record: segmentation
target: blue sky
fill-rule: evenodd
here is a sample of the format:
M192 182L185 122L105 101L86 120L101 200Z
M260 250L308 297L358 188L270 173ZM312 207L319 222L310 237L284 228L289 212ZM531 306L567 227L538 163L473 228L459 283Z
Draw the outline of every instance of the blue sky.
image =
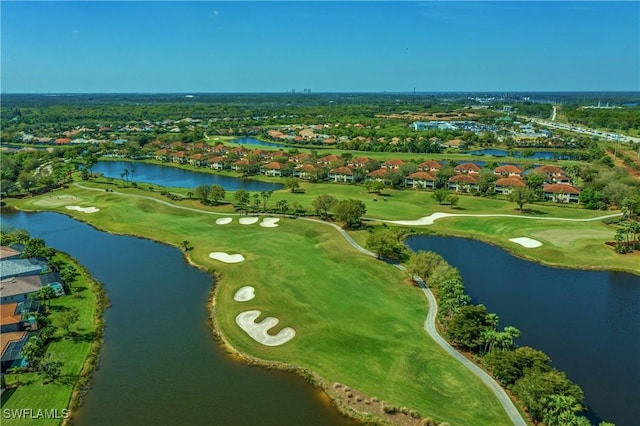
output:
M325 2L296 1L268 2L158 2L98 1L47 2L1 1L1 89L2 93L157 92L277 92L310 89L314 92L447 91L579 91L640 90L640 2L467 1Z

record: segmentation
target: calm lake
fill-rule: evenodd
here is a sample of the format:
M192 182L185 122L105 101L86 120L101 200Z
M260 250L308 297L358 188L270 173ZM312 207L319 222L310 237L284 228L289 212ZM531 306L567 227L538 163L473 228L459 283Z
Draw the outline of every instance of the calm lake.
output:
M226 190L244 189L248 191L262 191L277 190L283 188L284 184L264 182L254 180L201 172L194 170L186 170L168 166L130 161L99 161L91 170L96 173L101 173L106 177L121 179L125 169L129 170L128 180L138 183L142 182L171 187L194 188L201 185L220 185Z
M244 365L230 358L214 340L208 321L207 300L214 281L211 276L187 264L178 249L148 240L107 234L61 214L16 212L3 209L2 225L28 230L33 237L43 238L47 244L74 256L105 287L112 306L105 313L106 326L99 368L95 371L93 385L77 415L75 425L275 425L355 425L350 419L343 418L317 390L296 375Z
M637 425L640 418L640 405L637 398L640 394L640 277L629 273L583 271L551 268L520 259L497 247L477 241L458 238L427 236L413 236L404 242L414 251L421 250L437 252L461 272L466 290L475 303L480 303L499 316L501 327L512 324L523 332L517 343L521 346L529 346L541 350L550 356L555 367L566 372L568 377L582 388L591 411L589 415L592 421L599 419L613 422L618 426Z
M479 150L469 151L468 154L475 155L485 155L499 157L506 157L508 156L518 158L524 158L526 157L520 152L516 151L510 152L505 150L495 149L481 149ZM573 156L549 151L535 151L530 155L525 158L554 160L552 159L565 160L570 160L574 158Z

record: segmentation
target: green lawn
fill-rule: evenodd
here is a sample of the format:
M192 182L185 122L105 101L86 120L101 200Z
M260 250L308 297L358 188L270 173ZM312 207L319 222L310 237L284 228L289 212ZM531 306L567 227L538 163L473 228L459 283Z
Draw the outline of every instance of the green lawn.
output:
M9 374L5 376L8 388L19 383L15 390L8 390L2 397L2 408L11 410L32 409L35 414L38 409L57 410L62 415L62 410L68 408L79 380L84 381L90 372L94 359L87 362L88 357L92 357L92 345L100 344L92 340L99 331L99 322L97 318L97 294L101 291L93 281L82 272L73 285L74 291L72 295L68 295L51 300L49 320L54 324L60 313L67 309L76 308L79 312L79 321L70 329L77 338L64 337L61 330L54 337L54 341L47 346L47 353L55 359L63 362L62 376L53 383L43 384L43 378L35 373ZM3 417L2 425L31 425L35 422L39 425L56 425L60 423L60 419L20 419ZM72 262L66 255L58 254L68 263Z

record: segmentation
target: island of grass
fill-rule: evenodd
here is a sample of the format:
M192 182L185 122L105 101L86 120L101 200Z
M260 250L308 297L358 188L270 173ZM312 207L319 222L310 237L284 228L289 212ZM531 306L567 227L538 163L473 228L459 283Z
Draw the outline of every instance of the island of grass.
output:
M103 326L103 312L108 303L104 290L74 259L58 251L53 259L65 264L72 265L78 272L71 286L71 294L45 301L48 310L47 321L53 325L57 325L63 312L77 310L79 319L66 331L57 327L46 347L46 356L62 363L59 376L52 381L44 375L37 372L21 371L5 374L6 388L2 395L2 406L3 412L2 425L12 426L31 425L35 422L39 425L58 425L62 420L69 418L82 401L83 396L88 388L91 373L97 364L102 338ZM46 409L55 415L44 415L35 420L28 417L11 416L11 412L33 409L32 416L37 416L37 409Z

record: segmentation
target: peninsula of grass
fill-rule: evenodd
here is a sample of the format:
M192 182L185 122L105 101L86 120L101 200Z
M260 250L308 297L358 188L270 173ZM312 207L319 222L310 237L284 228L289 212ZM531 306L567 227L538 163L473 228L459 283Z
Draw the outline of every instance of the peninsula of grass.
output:
M282 219L277 228L263 228L257 225L242 225L235 221L223 226L214 224L216 216L173 208L152 200L72 187L64 191L15 202L19 207L31 210L45 209L63 212L107 231L151 238L178 246L187 239L193 249L187 254L191 262L219 276L216 300L216 319L226 341L237 350L266 361L276 361L312 371L328 383L339 382L387 403L416 410L423 415L454 424L507 424L508 417L490 390L477 378L430 340L423 328L427 312L426 301L418 288L406 283L402 273L389 265L362 255L350 246L329 226L291 219ZM268 348L252 340L235 324L235 316L248 309L262 310L263 316L274 316L280 319L276 332L283 327L295 327L297 337L283 346ZM60 195L72 195L79 198L77 204L96 206L100 212L89 214L66 210L64 205L50 205ZM247 259L242 264L224 264L208 257L213 250L241 254ZM249 302L239 303L233 300L233 293L246 284L255 287L256 297ZM42 206L44 199L50 204Z
M79 319L70 329L71 335L67 336L59 329L47 347L47 355L63 363L60 377L50 383L45 383L42 375L34 373L5 374L7 389L2 396L2 408L9 413L14 410L32 409L34 417L39 409L56 410L60 417L65 409L72 413L81 402L82 398L88 387L91 373L97 364L100 347L102 342L103 322L102 316L108 302L101 286L73 258L59 252L55 255L65 263L73 265L79 273L72 286L72 294L50 300L48 320L55 325L60 314L68 309L78 309ZM60 424L61 419L49 418L30 419L11 416L2 418L2 425L33 425L34 421L43 426Z

